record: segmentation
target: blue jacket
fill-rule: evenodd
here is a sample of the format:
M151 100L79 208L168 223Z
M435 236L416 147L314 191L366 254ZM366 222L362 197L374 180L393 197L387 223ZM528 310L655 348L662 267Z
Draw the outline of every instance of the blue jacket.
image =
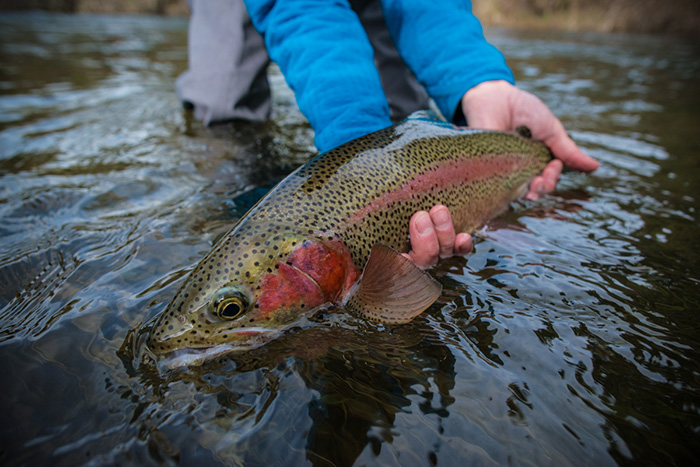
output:
M279 66L287 82L295 93L299 107L315 131L315 144L322 153L345 142L391 125L389 108L374 61L373 50L356 14L352 11L347 0L244 0L253 23L263 37L269 56ZM465 92L483 81L502 80L513 82L513 76L502 54L485 40L480 23L471 11L471 2L462 0L381 0L385 21L400 55L446 118L455 118L461 98Z

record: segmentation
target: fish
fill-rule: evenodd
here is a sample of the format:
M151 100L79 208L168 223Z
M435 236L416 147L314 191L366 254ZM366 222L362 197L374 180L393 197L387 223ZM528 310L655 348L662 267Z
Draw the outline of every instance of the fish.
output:
M524 194L531 179L543 170L552 157L548 146L527 136L525 130L513 133L454 127L433 112L419 111L395 125L354 140L315 157L285 178L253 206L195 267L167 307L148 326L147 346L153 354L192 364L230 351L256 348L332 305L339 306L372 320L389 325L407 323L430 306L441 294L441 284L402 254L410 249L409 220L414 213L441 203L449 208L457 232L471 232L506 209L514 199Z

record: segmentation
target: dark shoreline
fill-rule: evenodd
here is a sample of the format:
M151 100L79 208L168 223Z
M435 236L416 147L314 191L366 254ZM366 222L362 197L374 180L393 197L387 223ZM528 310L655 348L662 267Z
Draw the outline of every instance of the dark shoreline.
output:
M536 0L502 0L480 1L472 1L474 7L474 11L485 26L497 26L522 29L545 29L555 30L630 33L670 34L700 37L700 3L696 0Z

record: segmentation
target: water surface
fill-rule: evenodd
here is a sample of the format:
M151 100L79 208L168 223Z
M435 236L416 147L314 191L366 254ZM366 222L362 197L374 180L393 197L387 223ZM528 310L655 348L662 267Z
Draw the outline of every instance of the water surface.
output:
M700 356L698 352L700 287L699 221L700 47L682 39L659 36L550 33L490 30L487 36L506 54L521 86L541 97L564 122L571 135L603 165L593 176L565 173L555 193L535 202L521 202L480 231L473 255L446 260L432 271L445 287L442 298L409 325L384 328L344 313L320 315L311 324L253 352L221 358L198 368L161 372L141 357L136 335L140 326L162 310L192 268L245 211L276 182L313 154L312 134L278 72L271 70L276 112L266 125L228 124L205 129L181 109L172 89L175 77L186 68L186 20L158 18L3 14L0 18L0 367L2 376L0 460L4 465L144 464L357 465L533 465L697 464L700 459Z

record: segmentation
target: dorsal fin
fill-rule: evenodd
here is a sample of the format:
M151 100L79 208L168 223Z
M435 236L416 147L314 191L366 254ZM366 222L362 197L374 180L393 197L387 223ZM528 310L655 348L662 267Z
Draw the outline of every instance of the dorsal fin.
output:
M453 126L443 118L440 114L433 110L417 110L407 117L406 116L406 120L420 120L426 122L430 122L443 124Z

